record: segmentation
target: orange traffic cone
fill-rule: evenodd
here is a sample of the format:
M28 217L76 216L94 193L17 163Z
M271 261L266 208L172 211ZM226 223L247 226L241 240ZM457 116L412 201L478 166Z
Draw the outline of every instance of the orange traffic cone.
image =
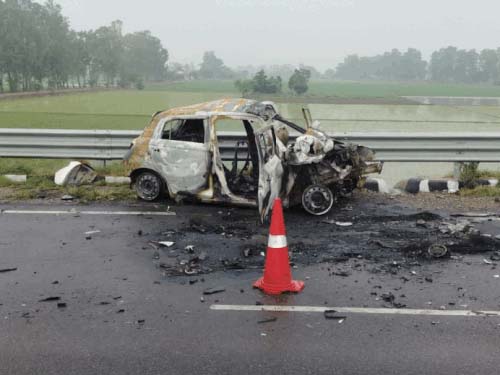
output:
M274 203L272 214L270 230L265 264L264 277L255 282L253 286L260 289L268 294L276 295L285 292L300 292L304 287L304 282L292 280L291 272L289 262L289 257L281 199L277 198Z

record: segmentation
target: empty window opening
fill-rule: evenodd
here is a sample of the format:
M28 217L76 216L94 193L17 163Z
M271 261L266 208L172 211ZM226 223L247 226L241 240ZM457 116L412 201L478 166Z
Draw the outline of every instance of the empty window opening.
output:
M201 143L205 143L205 123L203 119L176 119L167 122L164 126L162 134L162 139L188 142Z

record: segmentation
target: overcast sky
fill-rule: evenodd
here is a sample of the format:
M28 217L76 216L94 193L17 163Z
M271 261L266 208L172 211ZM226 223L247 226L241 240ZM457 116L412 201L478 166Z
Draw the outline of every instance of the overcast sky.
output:
M394 48L404 49L411 47L420 49L427 58L433 50L444 46L455 45L461 48L500 48L500 0L276 0L55 0L61 5L73 28L78 30L92 29L119 19L123 21L125 32L148 29L162 40L173 61L199 63L204 50L214 50L229 66L290 63L295 64L303 63L314 65L321 69L335 66L348 54L372 55Z

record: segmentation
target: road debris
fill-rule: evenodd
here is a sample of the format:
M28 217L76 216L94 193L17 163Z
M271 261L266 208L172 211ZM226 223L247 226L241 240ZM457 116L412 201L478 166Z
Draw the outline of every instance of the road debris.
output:
M418 227L427 228L427 222L425 220L421 219L419 220L417 220L416 225Z
M226 290L225 288L217 287L213 288L209 288L204 290L203 293L205 295L211 295L225 292Z
M61 297L57 296L52 296L50 297L49 297L39 300L39 302L53 302L60 301L61 299Z
M69 165L63 168L56 172L54 180L55 184L61 186L79 186L93 183L97 178L97 174L90 165L79 162L74 161L69 163Z
M396 302L395 300L395 296L393 293L389 292L390 293L384 293L380 296L382 299L384 301L391 304L392 307L398 308L402 308L406 307L406 304Z
M336 223L335 221L335 225L339 226L340 227L349 227L355 225L351 222L341 222L337 221Z
M256 323L259 324L265 324L275 322L279 319L276 317L272 317L270 318L261 320Z
M174 246L175 244L175 242L169 241L161 241L157 243L160 245L168 248Z
M18 268L3 268L5 269L0 269L0 273L6 273L13 272L18 270Z
M433 245L429 246L428 251L429 255L434 258L441 258L447 255L448 254L448 250L446 246L441 244L431 244Z
M346 318L347 320L347 316L343 315L338 315L338 312L334 310L326 310L325 309L324 314L325 319L330 320L337 320L339 324L343 322Z

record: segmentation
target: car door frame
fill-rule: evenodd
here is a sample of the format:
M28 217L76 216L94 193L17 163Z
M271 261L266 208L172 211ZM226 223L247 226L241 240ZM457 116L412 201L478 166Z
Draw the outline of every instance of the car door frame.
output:
M259 174L258 197L258 207L262 222L266 219L273 206L275 199L280 197L281 193L284 173L284 168L283 161L279 156L278 151L277 140L274 126L270 124L260 129L254 131L255 138L259 159ZM268 156L268 150L262 150L262 145L260 141L260 137L267 137L266 133L270 131L271 135L271 151Z
M195 194L206 189L211 168L210 141L209 119L206 114L200 114L196 115L176 115L167 117L161 120L155 129L149 144L149 149L152 163L157 171L161 174L163 179L166 181L170 196L174 197L180 193L187 194ZM202 143L168 139L162 139L164 128L169 122L176 120L188 120L191 119L200 119L204 121L204 142Z

